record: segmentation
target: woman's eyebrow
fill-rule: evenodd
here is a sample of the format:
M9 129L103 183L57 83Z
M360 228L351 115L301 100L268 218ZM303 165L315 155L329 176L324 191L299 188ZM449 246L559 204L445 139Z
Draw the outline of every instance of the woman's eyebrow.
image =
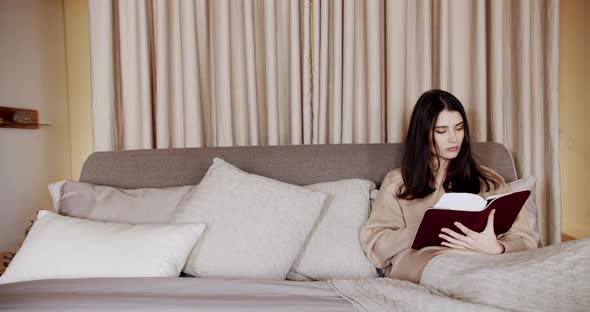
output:
M435 126L434 128L436 129L441 128L448 128L448 126ZM465 122L463 121L460 122L455 125L455 127L463 124Z

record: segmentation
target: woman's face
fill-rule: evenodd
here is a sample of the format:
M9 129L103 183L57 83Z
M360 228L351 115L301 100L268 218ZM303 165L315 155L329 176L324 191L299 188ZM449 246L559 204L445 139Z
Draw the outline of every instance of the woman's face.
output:
M450 160L456 158L459 153L464 137L464 122L460 113L456 111L450 111L445 109L439 113L435 123L433 137L431 138L432 146L432 151L433 155L437 155L435 148L437 148L439 157L443 159Z

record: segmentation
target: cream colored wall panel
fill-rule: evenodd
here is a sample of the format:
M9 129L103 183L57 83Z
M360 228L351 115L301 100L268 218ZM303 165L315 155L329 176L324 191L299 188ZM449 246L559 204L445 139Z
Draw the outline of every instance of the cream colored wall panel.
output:
M11 1L1 0L0 5L0 106L36 109L39 113L40 122L52 125L33 130L23 129L0 129L0 250L14 250L22 239L26 228L38 209L51 209L50 197L47 190L47 183L70 177L71 171L67 98L63 8L62 0L27 0Z

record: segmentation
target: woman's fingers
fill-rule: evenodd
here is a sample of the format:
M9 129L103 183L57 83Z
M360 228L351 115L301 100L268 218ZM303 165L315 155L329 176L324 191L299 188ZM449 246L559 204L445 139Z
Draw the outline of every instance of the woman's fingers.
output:
M454 225L458 227L466 236L468 236L474 233L476 233L475 232L463 225L459 222L454 222Z
M494 228L494 221L495 209L493 209L489 214L487 220L486 229L485 227L484 232L490 232L495 233Z
M441 245L451 248L456 249L468 249L462 246L458 245L457 245L447 242L442 242Z
M472 240L468 237L464 235L458 233L454 231L447 228L443 228L442 227L441 232L445 233L454 238L458 240L466 241L470 241Z
M454 245L463 246L461 247L468 248L469 246L470 245L466 242L460 239L456 239L448 235L444 234L439 234L439 237Z
M490 254L495 254L502 253L504 249L503 245L499 244L494 233L493 224L495 211L493 210L489 214L486 226L483 232L479 233L468 228L459 222L455 222L454 224L464 235L459 232L454 231L448 228L442 228L439 237L445 240L440 244L449 248L470 250L481 253Z

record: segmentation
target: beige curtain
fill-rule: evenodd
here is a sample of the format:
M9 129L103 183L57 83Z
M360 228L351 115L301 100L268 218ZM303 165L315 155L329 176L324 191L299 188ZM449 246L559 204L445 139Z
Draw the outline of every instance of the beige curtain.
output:
M311 73L309 58L309 28L309 7L306 1L291 0L287 1L169 0L89 0L91 42L93 123L95 150L108 150L197 146L303 144L303 108L311 106L309 77Z
M429 0L346 1L338 0L313 0L313 106L314 110L313 143L400 142L404 139L413 105L423 91L433 88L445 89L456 95L466 107L474 141L493 141L505 144L513 154L518 173L521 177L533 175L538 178L537 195L543 244L559 242L561 233L560 192L558 150L558 30L559 2L555 0L484 1L468 0L439 1Z
M543 244L560 241L560 193L558 151L558 0L303 0L255 1L249 0L89 0L91 45L94 146L96 150L201 146L389 142L403 142L413 105L423 91L440 87L453 93L465 104L474 141L493 141L505 144L513 154L519 176L535 175L538 179L537 192Z

